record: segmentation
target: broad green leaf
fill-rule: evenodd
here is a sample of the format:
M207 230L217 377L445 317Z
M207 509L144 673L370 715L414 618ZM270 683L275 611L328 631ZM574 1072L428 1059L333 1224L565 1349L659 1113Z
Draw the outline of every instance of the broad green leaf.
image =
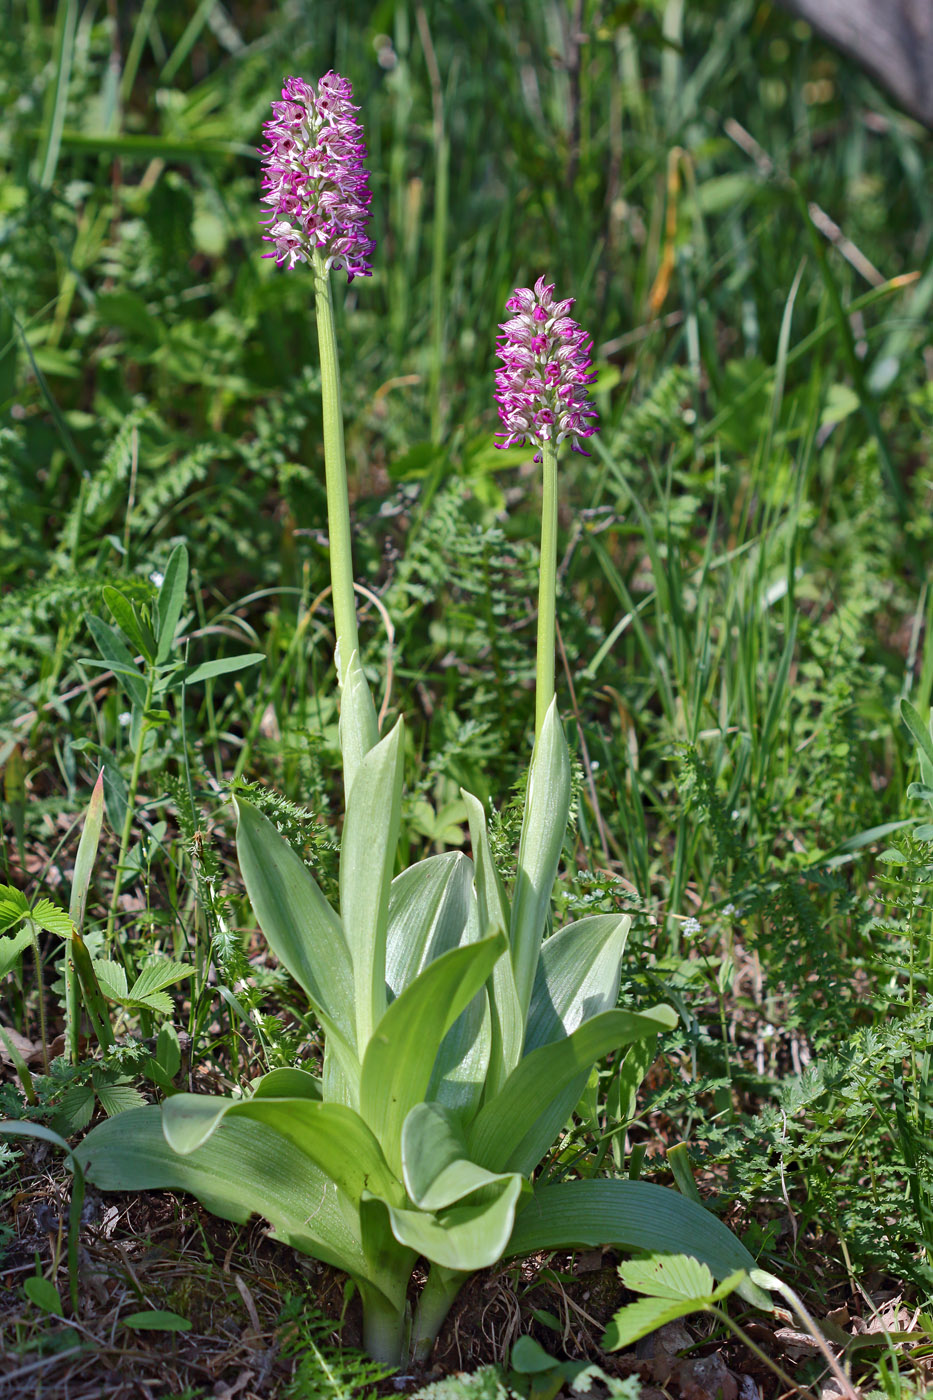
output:
M144 1007L158 1012L167 1016L171 1014L174 1008L172 1000L168 993L163 991L149 993L141 997L128 996L127 1005L133 1007Z
M47 898L40 898L32 907L30 911L30 917L44 930L64 938L70 937L72 930L72 922L69 915Z
M159 591L156 616L157 620L158 640L156 663L161 666L169 658L185 598L188 573L188 554L184 544L178 544L172 552L165 569L163 581Z
M525 1015L530 1003L542 940L544 935L570 808L571 779L569 755L555 699L549 708L533 751L529 772L510 925L511 956L520 1007Z
M493 971L488 1002L491 1018L491 1048L486 1084L486 1095L493 1095L499 1091L521 1058L525 1024L524 1012L519 1001L511 958L500 958ZM479 927L490 932L499 929L507 934L510 919L507 901L490 850L483 806L476 797L460 789L467 809L474 865L474 874Z
M366 754L378 744L379 736L376 713L369 684L362 669L358 653L354 651L348 662L341 690L338 730L343 764L345 805L349 799L355 777Z
M588 1019L615 1006L618 997L623 953L631 921L628 916L595 915L566 926L544 941L536 974L525 1039L525 1053L570 1033Z
M129 992L130 999L141 1000L153 993L195 974L195 968L174 960L159 958L148 963L144 966Z
M71 921L79 931L83 926L86 904L101 832L104 812L103 791L104 774L102 768L99 773L89 801L76 856L69 907Z
M353 969L357 1043L361 1057L386 1008L386 945L389 895L400 827L403 772L403 723L400 719L390 734L367 753L360 764L349 794L342 837L339 875L341 918Z
M438 1101L464 1122L472 1120L481 1102L488 1073L491 1050L491 1017L487 992L491 982L487 981L447 1032L438 1051L425 1099ZM482 935L478 920L478 906L475 896L471 891L469 902L469 916L460 940L462 945L478 942ZM500 958L496 966L508 963L508 958Z
M528 1176L551 1145L576 1104L593 1064L607 1053L676 1025L677 1015L670 1007L662 1005L637 1013L616 1010L604 1012L585 1023L569 1036L536 1049L524 1057L497 1096L485 1103L468 1134L469 1156L494 1172L516 1171Z
M502 933L450 951L433 962L389 1006L367 1048L362 1067L360 1086L360 1112L382 1145L391 1169L401 1176L401 1128L411 1108L424 1100L437 1053L444 1036L486 981L495 962L507 948Z
M155 640L148 626L138 614L130 601L124 594L114 587L107 585L102 589L102 596L121 631L135 651L143 655L149 663L154 662L156 649Z
M99 986L104 995L110 999L122 1002L127 999L127 980L124 968L114 961L105 959L94 959L92 963L94 972Z
M121 681L124 688L134 705L144 706L146 699L146 684L119 632L94 614L90 614L87 618L88 627L105 663L111 668Z
M677 1192L640 1181L587 1179L540 1187L518 1216L506 1253L523 1257L535 1251L604 1245L650 1252L679 1253L687 1248L696 1259L707 1265L714 1277L721 1280L740 1270L752 1270L755 1261L736 1236L711 1213ZM768 1295L748 1279L737 1289L746 1301L759 1308L770 1309Z
M282 1067L271 1071L252 1083L252 1097L257 1097L322 1099L321 1081L309 1072L296 1067Z
M355 1205L365 1189L395 1202L402 1199L401 1184L390 1172L376 1138L359 1115L346 1106L303 1097L279 1099L256 1096L246 1099L224 1099L206 1095L178 1094L165 1101L162 1111L163 1129L167 1143L177 1152L186 1155L202 1146L216 1132L222 1121L240 1117L255 1120L292 1143L339 1187Z
M406 1117L402 1133L402 1164L404 1184L412 1201L421 1209L436 1212L452 1205L481 1188L495 1185L506 1179L506 1174L489 1173L468 1159L465 1140L452 1116L438 1104L429 1102L415 1105Z
M155 1331L186 1332L191 1330L192 1323L178 1314L167 1310L153 1309L130 1314L120 1319L120 1325L139 1331Z
M460 945L470 912L473 877L473 863L460 852L448 852L427 858L410 867L392 881L389 897L386 955L386 981L394 997L410 984L426 964L445 952Z
M306 993L326 1033L330 1050L336 1055L355 1092L359 1072L352 1015L354 989L352 969L342 924L299 856L265 816L246 801L237 798L237 851L247 893L265 939L277 958Z
M490 1266L498 1261L507 1246L514 1223L516 1207L524 1186L521 1177L516 1174L501 1178L496 1186L485 1188L481 1199L455 1205L437 1214L387 1206L392 1232L397 1240L432 1262L453 1270L472 1271Z
M225 658L220 658L202 663L185 672L181 678L187 687L205 680L236 672L251 667L264 661L265 653L253 652Z
M28 1299L36 1306L46 1313L59 1316L63 1315L63 1305L61 1297L56 1287L52 1282L41 1275L34 1275L24 1280L23 1289Z
M170 1023L161 1027L157 1041L155 1059L169 1080L173 1080L181 1065L181 1051L178 1033Z
M90 1180L103 1191L188 1190L216 1215L243 1224L256 1212L270 1221L277 1239L355 1276L366 1274L367 1266L357 1234L353 1232L336 1186L298 1147L258 1122L226 1120L203 1146L184 1156L173 1151L163 1136L161 1110L156 1106L133 1110L98 1126L81 1142L74 1155Z

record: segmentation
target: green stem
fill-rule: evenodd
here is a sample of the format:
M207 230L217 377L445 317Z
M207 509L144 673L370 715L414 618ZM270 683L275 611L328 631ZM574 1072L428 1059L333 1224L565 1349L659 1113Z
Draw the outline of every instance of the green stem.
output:
M146 717L152 706L156 676L155 669L151 667L147 671L147 687L127 794L127 799L112 893L108 914L105 945L109 951L114 937L118 904L122 888L125 861L132 832L142 758L149 726ZM119 948L121 959L126 967L128 959L122 943Z
M338 677L342 687L351 657L359 648L353 573L349 507L340 378L330 277L320 253L314 252L313 264L321 370L324 453L332 593L338 656Z
M538 610L536 680L535 739L540 736L545 717L555 693L556 596L557 552L557 450L553 443L545 442L542 447L543 485Z
M801 1394L812 1398L812 1392L803 1390L798 1391L798 1383L791 1379L786 1372L763 1351L740 1325L734 1322L725 1310L712 1306L707 1310L737 1336L759 1361L777 1376L782 1385L786 1386L788 1394Z
M446 1269L434 1264L431 1268L417 1305L412 1332L412 1360L419 1364L427 1363L439 1332L457 1296L470 1275L464 1272Z
M363 1347L374 1360L399 1369L404 1365L407 1329L409 1320L406 1307L395 1308L378 1290L360 1288L363 1305Z

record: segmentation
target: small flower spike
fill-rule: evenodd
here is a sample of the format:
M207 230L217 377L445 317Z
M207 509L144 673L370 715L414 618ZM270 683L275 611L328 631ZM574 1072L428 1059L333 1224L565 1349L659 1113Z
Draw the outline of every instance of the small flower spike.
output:
M299 78L289 77L282 88L282 100L272 102L273 118L262 126L266 145L260 149L263 167L263 203L271 206L264 237L275 249L263 256L274 257L278 266L293 269L297 263L309 261L316 248L322 253L327 269L346 270L348 282L358 275L371 275L370 256L376 244L366 234L371 196L368 173L363 166L366 151L349 81L330 71L315 86Z
M554 285L547 285L542 275L533 288L517 288L506 302L506 309L515 314L499 327L502 333L497 339L496 400L504 427L495 446L504 448L529 442L539 449L534 460L540 461L542 444L549 441L556 445L569 436L573 450L588 455L579 440L597 432L597 413L588 400L588 387L595 379L588 356L592 343L568 313L574 299L553 300Z

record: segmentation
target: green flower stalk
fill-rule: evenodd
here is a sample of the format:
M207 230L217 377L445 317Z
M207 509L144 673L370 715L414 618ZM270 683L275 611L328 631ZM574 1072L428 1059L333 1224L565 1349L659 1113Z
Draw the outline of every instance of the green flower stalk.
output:
M532 288L516 288L505 305L514 315L499 327L502 333L497 340L496 399L504 428L496 445L501 448L532 443L537 449L535 460L543 464L543 492L536 678L536 742L540 737L545 718L555 694L554 676L557 525L557 446L568 437L574 450L588 456L579 440L597 432L597 414L588 397L588 387L596 376L590 369L591 341L568 313L574 299L553 300L554 284L547 284L542 275Z
M264 125L264 202L270 206L266 237L278 266L292 270L300 263L310 264L313 272L321 366L326 490L338 681L341 687L341 744L347 793L363 757L379 739L373 702L361 668L354 587L341 391L330 270L345 270L348 278L370 274L369 257L375 245L366 233L370 204L369 176L363 165L366 149L348 81L330 71L315 86L299 78L287 78L282 90L282 100L272 103L274 118Z

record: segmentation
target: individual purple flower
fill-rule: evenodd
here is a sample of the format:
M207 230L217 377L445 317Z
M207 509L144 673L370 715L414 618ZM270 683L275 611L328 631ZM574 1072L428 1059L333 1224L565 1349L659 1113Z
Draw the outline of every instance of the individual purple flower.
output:
M349 81L330 71L314 85L299 78L287 77L282 90L282 100L272 102L273 118L262 126L266 145L260 148L263 168L263 203L270 206L265 237L275 249L263 256L274 257L278 266L293 269L297 263L309 261L315 248L322 253L326 268L345 269L349 282L357 275L371 275L370 256L375 246L366 231L370 215L369 176L362 163L367 153Z
M542 275L532 288L517 288L506 302L506 309L515 313L509 321L500 325L501 334L497 339L496 400L505 431L497 434L500 449L529 442L539 449L534 460L540 461L542 444L551 440L555 446L569 436L573 450L589 456L579 441L597 431L597 412L588 400L588 387L596 377L588 357L592 343L569 314L574 299L553 300L554 285L546 284Z

